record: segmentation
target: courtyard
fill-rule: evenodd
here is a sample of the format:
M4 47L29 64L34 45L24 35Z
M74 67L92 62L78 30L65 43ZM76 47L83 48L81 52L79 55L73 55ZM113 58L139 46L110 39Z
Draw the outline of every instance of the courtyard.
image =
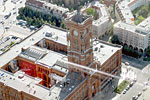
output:
M139 7L138 7L132 11L134 17L134 21L135 25L137 25L143 21L148 17L150 16L150 4L148 5L143 5Z

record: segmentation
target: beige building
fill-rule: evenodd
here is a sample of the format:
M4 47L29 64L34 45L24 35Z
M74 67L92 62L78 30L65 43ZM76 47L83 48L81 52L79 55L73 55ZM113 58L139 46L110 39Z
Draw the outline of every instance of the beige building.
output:
M116 16L118 20L120 20L120 22L118 22L118 23L114 25L114 34L118 36L119 39L122 44L125 44L132 48L137 49L143 52L146 48L150 46L150 17L149 17L140 23L141 24L135 25L134 22L134 17L132 13L132 11L138 7L142 6L143 5L150 4L150 0L121 0L116 3Z
M93 8L96 12L97 14L95 15L99 17L98 18L94 20L93 19L92 28L92 32L94 36L98 38L99 37L108 33L109 33L110 30L112 25L111 17L110 16L107 8L106 5L102 4L98 1L94 1L90 3L89 4L84 6L81 10L82 13L85 14L86 14L86 10L89 8Z
M136 47L139 51L141 49L143 52L149 45L150 47L149 39L149 35L150 31L149 31L142 27L129 24L125 23L124 23L120 21L119 23L118 21L118 23L114 25L114 35L117 35L119 39L119 41L123 44L125 44L136 49Z

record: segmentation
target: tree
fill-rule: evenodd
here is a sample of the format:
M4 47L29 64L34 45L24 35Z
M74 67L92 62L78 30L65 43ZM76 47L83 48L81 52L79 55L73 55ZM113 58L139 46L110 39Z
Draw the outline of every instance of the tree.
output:
M119 44L120 43L117 35L113 35L112 39L111 37L111 42L115 44Z
M87 15L92 15L96 21L96 18L97 20L99 16L96 11L97 10L95 10L92 8L88 8L86 11Z
M87 15L94 15L94 9L92 8L88 8L86 11Z
M146 50L146 55L150 57L150 48L149 46Z
M39 28L40 27L42 27L40 26L46 23L48 23L58 27L65 28L65 26L62 20L61 19L57 19L57 18L53 16L48 14L44 14L40 12L36 11L33 10L27 7L23 7L25 8L20 8L19 11L19 16L17 16L17 19L21 19L27 21L28 26L29 25L33 25Z

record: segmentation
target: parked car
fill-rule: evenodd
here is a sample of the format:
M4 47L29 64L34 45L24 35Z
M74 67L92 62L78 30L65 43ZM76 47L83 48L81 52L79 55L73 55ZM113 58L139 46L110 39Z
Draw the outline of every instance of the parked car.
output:
M34 26L30 26L31 31L32 30L35 30L37 28Z
M138 95L139 98L142 94L142 92L139 92Z
M124 95L127 91L126 88L123 92Z
M11 15L11 13L9 13L9 14L4 16L5 19L8 19Z
M128 66L130 64L128 62L124 62L126 63L124 64Z
M138 95L137 97L136 95L134 100L137 100L138 99Z
M12 36L12 39L16 39L15 40L19 38L15 36Z
M127 85L126 90L129 90L130 86L128 86Z
M5 29L9 29L11 27L7 26L6 25Z
M135 82L131 82L129 86L132 87L134 83Z
M133 95L132 100L135 100L135 96L134 97Z
M16 12L13 12L13 14L16 14Z

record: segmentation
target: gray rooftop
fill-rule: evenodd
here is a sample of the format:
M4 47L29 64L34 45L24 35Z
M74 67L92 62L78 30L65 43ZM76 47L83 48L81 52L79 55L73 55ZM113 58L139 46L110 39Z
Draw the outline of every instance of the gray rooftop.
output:
M83 22L88 18L82 15L77 13L77 14L72 17L72 21L76 22L77 23L81 23Z
M22 52L21 52L20 56L30 58L32 58L36 60L40 59L46 55L46 51L42 50L40 50L40 48L32 46L28 48Z
M50 95L47 95L45 98L45 100L49 99L50 100L63 100L77 88L86 78L83 78L81 74L77 72L71 72L73 73L68 73L64 80L60 82L59 82L54 86L50 89Z

